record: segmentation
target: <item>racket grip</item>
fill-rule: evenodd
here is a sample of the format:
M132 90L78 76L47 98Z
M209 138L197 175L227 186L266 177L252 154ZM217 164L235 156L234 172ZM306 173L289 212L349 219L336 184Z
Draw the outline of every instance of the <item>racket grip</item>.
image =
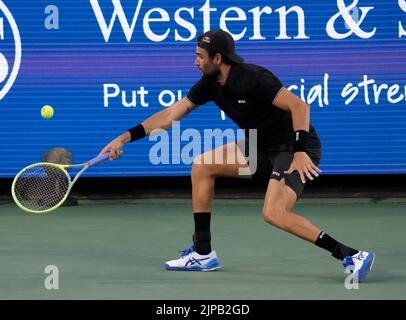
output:
M110 152L106 152L99 156L95 158L94 158L87 162L87 164L90 168L91 167L104 161L108 159L110 154Z

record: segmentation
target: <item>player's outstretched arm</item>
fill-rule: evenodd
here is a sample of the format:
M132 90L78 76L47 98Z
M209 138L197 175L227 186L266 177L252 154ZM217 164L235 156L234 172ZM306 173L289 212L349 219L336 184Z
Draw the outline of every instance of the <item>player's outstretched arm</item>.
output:
M104 147L100 153L110 152L110 160L116 159L122 156L123 152L122 148L127 143L139 139L148 135L154 130L159 129L167 129L171 127L173 121L177 121L181 119L194 109L197 107L186 98L183 98L171 106L154 114L136 127L130 129L114 139Z

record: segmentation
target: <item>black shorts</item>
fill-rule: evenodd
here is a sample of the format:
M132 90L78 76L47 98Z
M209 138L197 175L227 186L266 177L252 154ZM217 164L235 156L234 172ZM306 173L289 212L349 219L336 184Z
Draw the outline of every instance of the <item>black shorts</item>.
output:
M241 148L241 142L245 141L243 140L238 143L241 150L249 160L250 159L249 154L245 150L249 151L252 156L252 152L256 152L256 166L249 162L251 172L254 172L253 177L253 181L262 181L272 179L280 180L285 179L285 184L293 189L299 199L303 191L305 184L302 182L298 171L294 171L290 174L286 174L283 172L288 170L293 159L294 154L292 145L286 144L266 149L258 149L251 146L247 148L248 144L248 140L245 140L246 146L245 148ZM321 145L317 135L312 135L309 140L308 147L306 152L316 166L320 165L321 155ZM308 177L305 177L307 182Z

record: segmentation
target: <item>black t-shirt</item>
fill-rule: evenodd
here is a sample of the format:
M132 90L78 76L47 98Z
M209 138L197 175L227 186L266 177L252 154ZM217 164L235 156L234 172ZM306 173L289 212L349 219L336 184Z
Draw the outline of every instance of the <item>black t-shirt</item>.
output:
M242 63L231 67L229 75L225 85L221 86L218 82L205 78L201 78L188 92L187 97L194 105L202 105L208 102L212 101L231 119L242 129L257 129L258 146L262 148L266 148L288 144L292 144L294 139L293 127L291 113L281 109L273 105L274 100L283 86L277 77L270 71L262 67L255 65ZM311 134L315 130L310 126Z

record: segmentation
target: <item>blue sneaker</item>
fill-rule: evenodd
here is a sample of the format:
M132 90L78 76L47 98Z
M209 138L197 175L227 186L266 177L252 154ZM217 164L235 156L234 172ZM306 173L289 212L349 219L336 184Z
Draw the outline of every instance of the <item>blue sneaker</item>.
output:
M201 255L196 252L194 246L190 247L190 248L180 251L180 258L178 259L168 261L165 263L165 267L167 270L178 271L213 271L220 268L220 262L217 256L215 251L213 251L207 255Z
M352 256L348 256L343 259L342 263L345 269L345 272L348 273L352 272L354 274L354 278L358 278L358 281L361 282L365 280L369 272L372 268L374 261L375 257L375 253L363 251L361 251Z

